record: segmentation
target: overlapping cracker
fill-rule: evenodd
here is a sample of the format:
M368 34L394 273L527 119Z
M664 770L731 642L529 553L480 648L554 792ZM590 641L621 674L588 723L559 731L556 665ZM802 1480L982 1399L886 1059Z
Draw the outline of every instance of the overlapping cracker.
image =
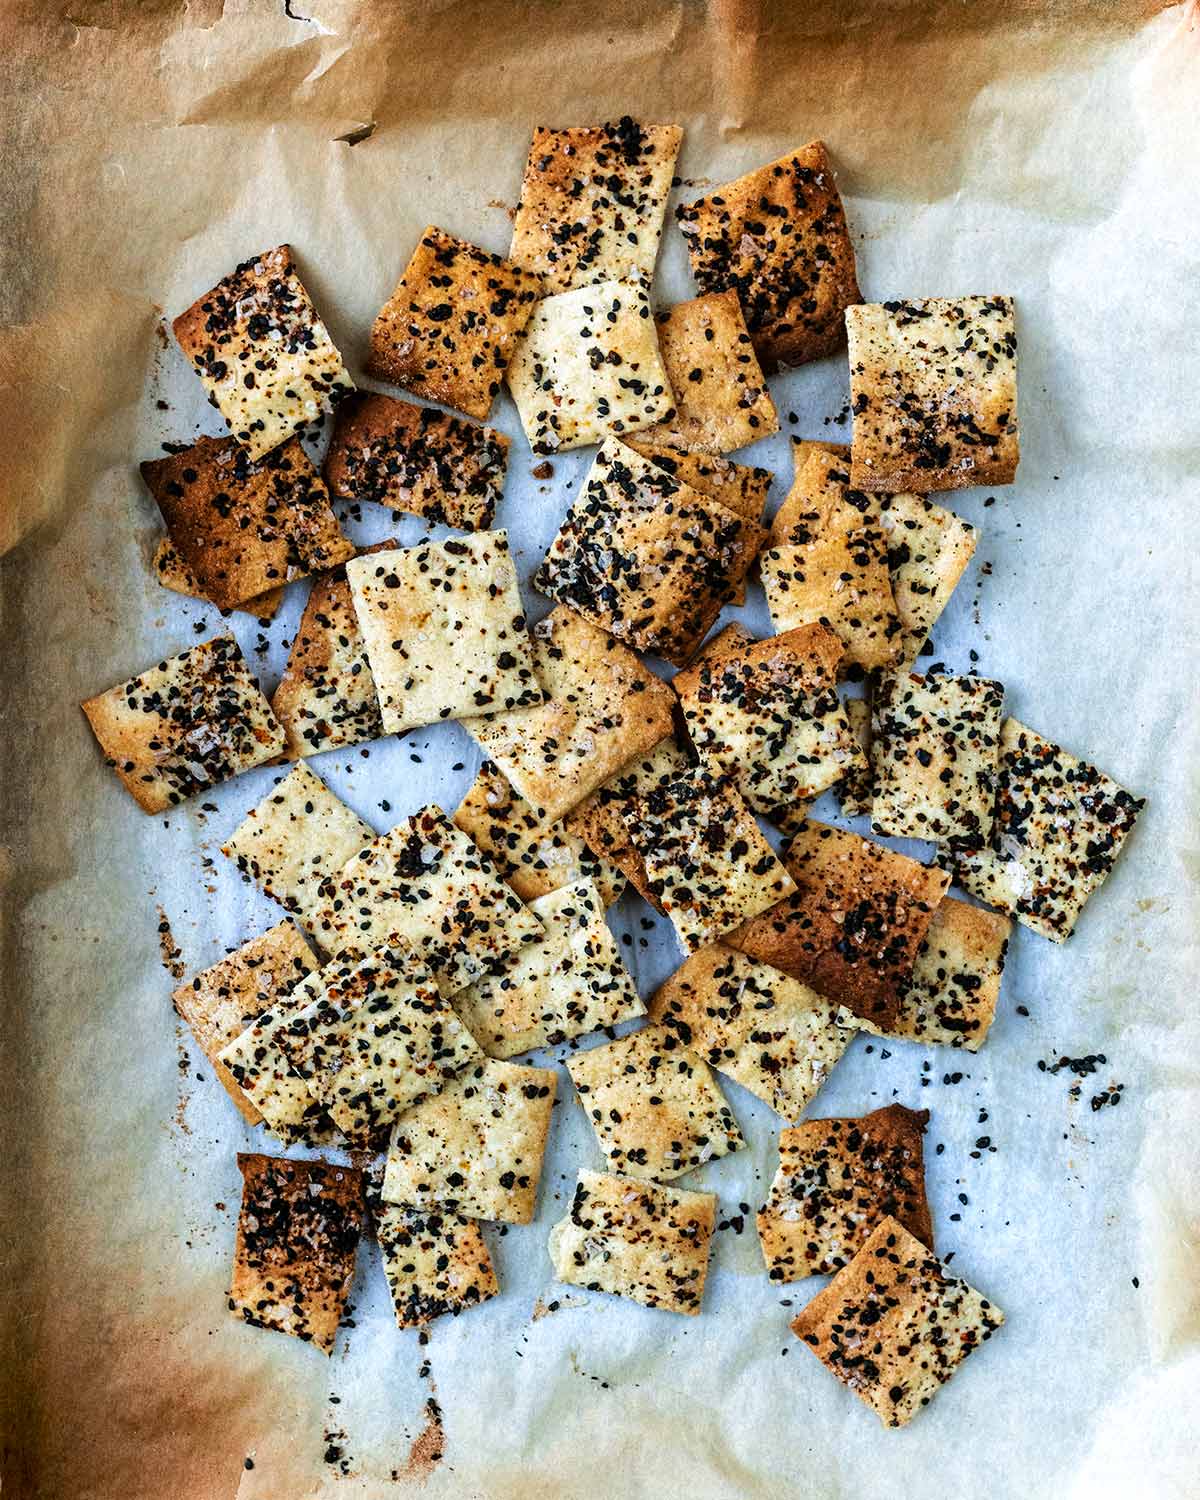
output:
M977 541L976 528L951 511L919 495L902 493L880 496L882 528L887 539L888 563L896 606L902 624L899 667L912 667L974 552Z
M487 1246L478 1223L438 1209L423 1209L408 1204L373 1204L374 1225L398 1326L402 1329L421 1327L448 1313L455 1316L498 1295L500 1286Z
M631 434L624 440L626 445L694 490L717 500L728 509L754 523L761 522L773 476L772 472L761 467L736 463L719 454L685 450L669 442L656 440L651 430Z
M874 785L870 759L871 733L871 704L866 698L849 698L843 704L849 725L862 756L851 763L851 768L836 785L835 790L843 816L870 816L874 795Z
M168 537L164 536L157 545L152 562L152 567L157 580L163 587L187 597L207 600L198 580L188 567ZM257 598L248 600L238 607L241 611L251 615L263 623L268 623L275 617L282 602L285 590L282 586L269 590Z

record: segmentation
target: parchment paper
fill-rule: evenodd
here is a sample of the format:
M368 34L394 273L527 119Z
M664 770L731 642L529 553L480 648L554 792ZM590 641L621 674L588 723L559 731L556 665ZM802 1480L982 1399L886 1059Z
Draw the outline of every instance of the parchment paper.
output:
M1200 1353L1197 1202L1196 807L1197 340L1200 35L1181 10L1134 4L913 3L509 5L496 3L80 3L5 7L0 365L4 662L4 1496L255 1500L353 1496L556 1497L1195 1496ZM555 1286L544 1247L580 1166L601 1160L564 1073L536 1224L489 1236L505 1291L494 1303L434 1326L427 1346L394 1328L375 1246L363 1247L352 1320L332 1357L234 1321L223 1307L239 1191L235 1151L257 1144L172 1016L170 967L189 974L272 923L278 912L243 886L217 846L279 773L264 769L164 818L144 818L103 765L76 703L221 627L215 610L164 593L147 570L159 524L135 463L219 423L163 325L243 257L287 239L352 371L360 369L368 327L427 221L504 252L531 126L587 122L627 113L684 124L683 196L821 135L835 157L867 298L1006 291L1018 299L1023 458L1014 487L949 497L983 531L979 552L935 634L936 659L1005 681L1010 711L1151 799L1127 851L1065 948L1017 930L997 1021L979 1056L859 1038L813 1109L856 1114L894 1099L930 1109L929 1177L940 1251L1008 1313L1008 1324L908 1430L887 1433L787 1332L791 1312L819 1283L773 1289L763 1276L752 1218L774 1170L778 1119L734 1084L722 1083L752 1147L685 1180L720 1192L720 1229L703 1316L691 1321ZM320 758L314 765L378 830L431 798L453 808L479 760L460 728ZM507 397L495 420L517 438L502 512L528 579L591 455L570 454L539 484ZM771 381L787 434L848 439L843 358ZM672 939L628 896L613 917L644 993L678 962ZM230 623L272 688L306 592L299 585L265 635L244 615ZM656 296L691 294L680 237L668 227ZM1037 1061L1102 1053L1107 1060L1071 1099L1072 1074L1040 1072ZM791 480L785 434L746 454L778 471L773 505ZM383 512L350 528L367 541L393 529ZM742 617L762 634L767 618L757 587ZM1120 1082L1121 1105L1092 1110L1090 1097Z

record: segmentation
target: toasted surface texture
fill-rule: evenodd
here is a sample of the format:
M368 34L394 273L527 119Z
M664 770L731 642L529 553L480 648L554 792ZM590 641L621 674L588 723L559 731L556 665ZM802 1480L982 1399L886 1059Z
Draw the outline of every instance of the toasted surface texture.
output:
M508 383L528 441L536 454L565 451L654 424L673 410L674 398L661 357L647 291L639 282L607 281L544 298L537 306L508 371Z
M430 225L424 232L397 287L378 314L371 331L367 373L479 419L487 418L516 345L543 291L540 278L497 256Z
M144 812L157 813L281 755L285 737L232 635L227 634L199 644L90 699L81 705L112 769Z
M499 1294L500 1286L479 1224L448 1212L399 1204L379 1204L373 1208L374 1226L399 1328L421 1327L448 1313L454 1316Z
M1012 298L981 296L863 304L846 309L853 419L852 484L862 490L917 493L1013 481L1018 463L1016 340Z
M543 701L506 531L496 531L356 558L345 566L350 591L377 690L383 724L387 733L400 733L419 726L533 705Z
M259 459L338 403L355 386L297 274L290 245L283 244L237 266L231 274L174 320L174 334L236 438L252 460Z
M589 1289L623 1296L648 1306L693 1315L700 1313L717 1204L716 1194L692 1192L627 1177L581 1170L569 1213L552 1229L549 1241L550 1256L557 1279Z
M760 361L768 373L829 355L843 345L843 311L860 300L853 249L843 209L823 143L817 140L676 209L676 218L687 242L693 273L701 292L736 291Z
M312 1161L295 1161L239 1152L238 1163L244 1181L228 1306L247 1323L284 1332L313 1343L326 1355L331 1353L354 1274L355 1258L362 1225L364 1196L362 1173L356 1169Z
M925 1189L922 1137L929 1115L894 1103L859 1118L814 1119L783 1131L779 1141L780 1163L766 1202L757 1217L757 1228L770 1280L782 1284L813 1275L834 1274L851 1260L880 1220L893 1217L930 1250L933 1246L932 1224Z
M773 477L772 472L760 467L736 463L720 454L684 450L671 443L655 439L651 431L634 433L625 440L628 446L697 492L717 500L729 510L756 524L761 521Z
M383 1187L383 1199L422 1207L443 1206L470 1218L521 1224L532 1221L556 1085L556 1072L487 1058L463 1071L438 1095L406 1112L396 1124L389 1149Z
M643 125L625 115L617 121L594 126L559 129L535 126L514 223L510 258L514 263L540 275L548 292L560 292L606 280L652 279L682 130L676 125Z
M936 505L923 496L901 493L880 496L882 527L886 537L892 588L902 628L899 666L911 668L976 549L977 529L947 508Z
M188 597L203 599L207 598L200 584L168 537L164 535L158 543L151 562L154 575L163 587ZM271 588L257 598L247 600L237 608L266 624L276 616L284 595L284 587Z
M1110 872L1145 803L1091 765L1073 756L1010 717L1001 728L999 774L993 835L990 847L958 853L958 877L967 892L1015 916L1024 925L1056 942L1068 938L1086 902Z
M860 758L851 763L851 768L837 785L836 793L843 815L849 817L871 815L874 791L870 759L871 731L871 704L866 698L851 698L844 701L847 718L861 754Z
M893 1218L882 1219L852 1261L804 1308L790 1326L822 1363L879 1416L885 1427L903 1427L937 1392L967 1356L1004 1323L1002 1312L965 1282L949 1274L924 1245Z

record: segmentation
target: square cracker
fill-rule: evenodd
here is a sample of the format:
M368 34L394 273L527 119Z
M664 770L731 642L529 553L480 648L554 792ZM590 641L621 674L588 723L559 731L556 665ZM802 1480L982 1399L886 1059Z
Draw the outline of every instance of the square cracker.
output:
M1145 803L1091 765L1080 760L1010 717L1001 728L999 774L993 837L990 847L958 854L957 876L967 892L1013 915L1028 928L1061 943L1070 935L1086 902L1110 872Z
M834 789L843 815L848 817L869 816L872 809L874 789L870 758L871 732L871 705L867 698L848 698L843 704L849 724L861 754Z
M919 495L901 493L880 496L882 528L887 539L888 563L896 606L902 626L899 665L911 668L972 556L977 542L976 528L951 511Z
M810 819L785 850L784 862L797 887L795 895L724 937L725 944L778 968L861 1017L885 1028L891 1024L933 915L949 884L949 875L851 833Z
M546 692L545 702L535 707L470 719L465 726L487 756L494 760L520 795L551 819L560 818L633 759L670 733L675 697L669 686L642 664L631 650L569 609L558 607L531 629L536 673Z
M470 1218L520 1224L532 1221L557 1082L555 1071L486 1058L460 1073L441 1093L406 1112L396 1123L389 1148L382 1193L385 1200L422 1207L443 1206Z
M627 817L631 840L644 861L650 886L686 950L692 953L792 894L796 887L730 781L698 767L684 771L635 800Z
M689 487L620 442L608 440L598 452L581 494L568 512L536 575L534 586L637 649L657 655L682 666L700 644L723 607L743 581L766 535L765 530Z
M611 1171L635 1177L669 1181L743 1147L745 1142L737 1122L707 1064L670 1029L652 1025L601 1046L575 1054L565 1064Z
M244 1181L228 1307L249 1324L292 1334L330 1355L353 1279L356 1253L362 1225L364 1201L363 1173L357 1169L314 1161L295 1161L239 1152L238 1165Z
M284 244L238 265L232 273L173 321L174 334L236 438L252 460L257 460L331 409L355 387L297 272L290 245Z
M1004 691L1001 683L978 677L900 673L887 677L877 686L872 705L871 748L873 779L872 830L887 835L939 841L960 840L964 846L982 846L992 833Z
M164 535L157 545L152 562L153 573L162 586L176 593L189 597L208 600L200 584L168 537ZM248 600L237 607L242 611L255 617L262 623L269 623L276 615L283 599L284 587L271 588L257 598Z
M508 370L508 384L530 446L536 454L555 454L604 440L607 436L642 429L669 415L675 401L660 353L647 290L637 282L606 281L546 298L538 304Z
M331 492L336 498L356 503L367 501L422 517L429 525L444 524L472 532L491 528L506 476L510 440L494 428L474 424L446 412L373 393L361 393L339 406L323 470Z
M568 1215L551 1230L548 1253L559 1281L629 1298L646 1306L695 1316L701 1308L717 1205L716 1194L683 1190L629 1177L581 1170Z
M242 876L298 918L305 931L314 936L313 915L321 907L321 884L376 837L374 830L354 813L304 763L299 764L254 808L222 846L222 853L234 861Z
M185 449L139 465L142 478L156 501L173 544L204 596L222 610L241 606L272 589L342 563L355 552L353 544L342 533L323 482L296 438L253 462L239 444L228 438L202 437Z
M377 691L385 732L399 734L416 727L538 704L543 701L506 531L495 531L354 558L345 569Z
M757 1215L757 1229L770 1281L784 1284L812 1275L833 1275L852 1259L880 1219L895 1218L926 1247L933 1249L933 1230L925 1189L922 1137L929 1115L895 1103L857 1118L814 1119L780 1132L780 1164L764 1206Z
M543 940L498 963L474 985L455 996L455 1007L490 1056L509 1058L536 1048L557 1045L574 1037L644 1015L645 1009L604 918L604 909L593 882L584 879L534 900L530 908L546 930Z
M316 967L311 951L294 923L287 918L173 991L172 999L177 1012L188 1025L222 1083L249 1124L258 1124L263 1117L219 1058L220 1050L245 1030L248 1025Z
M506 369L543 291L540 278L495 255L430 225L424 232L394 292L377 315L371 331L367 371L372 376L404 387L425 398L483 420L488 416Z
M922 493L977 485L1010 483L1015 477L1019 456L1015 327L1012 298L975 296L863 304L846 309L853 416L852 483L860 490Z
M818 1092L856 1034L857 1020L847 1011L779 971L717 943L692 954L650 999L649 1013L660 1028L672 1031L714 1068L737 1081L787 1120L797 1120Z
M949 1275L927 1248L894 1218L885 1218L876 1226L855 1257L795 1318L790 1327L835 1376L876 1412L886 1427L904 1426L933 1397L966 1357L1004 1323L1001 1311L964 1281Z
M398 1326L403 1329L423 1326L448 1313L454 1316L499 1294L500 1286L479 1223L436 1209L425 1209L410 1205L376 1203L373 1207L374 1225Z
M853 249L843 209L823 142L815 141L676 209L676 219L686 240L695 281L703 292L736 290L759 358L768 373L829 355L842 346L844 309L860 300Z
M779 421L735 291L714 292L664 309L655 314L659 348L676 405L672 416L643 431L647 439L687 449L726 454L779 431Z
M141 808L150 814L159 812L278 757L284 749L284 734L231 634L200 643L81 704L109 765Z
M540 275L548 292L561 292L607 280L652 279L682 131L675 125L643 125L627 116L597 126L557 129L535 126L514 223L510 257L513 262Z

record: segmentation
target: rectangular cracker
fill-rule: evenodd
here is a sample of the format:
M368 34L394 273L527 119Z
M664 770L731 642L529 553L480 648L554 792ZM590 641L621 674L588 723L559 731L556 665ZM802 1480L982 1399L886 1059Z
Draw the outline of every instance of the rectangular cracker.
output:
M409 1204L373 1204L373 1220L397 1323L401 1329L423 1327L447 1313L455 1316L500 1294L500 1285L479 1223L438 1209L427 1210Z
M660 353L647 290L640 282L611 280L546 297L537 306L508 369L507 382L532 450L542 455L563 452L652 425L673 410L674 398Z
M196 578L173 545L169 537L164 536L157 545L152 562L152 569L159 583L164 587L178 594L199 599L207 598ZM282 586L273 588L256 598L248 600L238 607L241 611L251 615L263 623L268 623L275 617L282 602L285 590Z
M770 1281L783 1284L814 1275L834 1275L853 1258L880 1219L893 1218L932 1251L934 1242L931 1217L925 1189L923 1135L930 1113L892 1104L859 1117L815 1119L782 1131L779 1143L780 1163L766 1202L757 1215L758 1234Z
M847 308L853 439L851 481L860 490L916 493L1013 482L1019 459L1015 323L1012 298L973 296L863 304Z
M869 816L872 810L874 787L870 758L871 734L871 704L866 698L849 698L843 704L849 724L862 757L852 762L850 769L836 785L835 792L843 815L847 817Z
M223 635L198 644L81 704L109 765L144 812L156 814L281 755L285 737L232 635Z
M676 665L683 665L701 643L722 608L743 581L766 535L765 530L690 488L625 445L611 439L601 446L579 497L568 512L537 573L533 585L636 649L656 654Z
M718 943L695 952L655 993L649 1003L650 1018L661 1028L673 1032L712 1066L755 1094L786 1120L796 1120L815 1097L855 1036L858 1023L851 1013L778 970Z
M1109 874L1145 803L1093 766L1077 758L1010 717L1001 727L999 773L993 837L989 848L957 853L957 877L968 893L1015 916L1023 925L1058 943L1069 937L1087 901Z
M557 1082L555 1071L486 1058L461 1072L442 1092L406 1112L396 1123L389 1148L382 1192L385 1201L448 1208L466 1217L521 1225L532 1221Z
M489 252L429 225L422 235L395 290L376 316L371 332L366 372L375 377L407 388L427 400L448 406L482 420L488 417L505 371L543 291L540 278Z
M353 503L370 502L422 517L429 525L444 524L471 532L491 529L504 485L511 439L494 428L478 425L448 413L374 393L361 393L339 406L323 472L334 497Z
M173 321L175 336L237 440L252 461L262 457L329 410L355 388L344 364L296 271L291 247L286 243L245 262Z
M683 131L676 125L645 125L626 116L597 126L560 129L535 126L514 221L510 259L541 277L548 292L556 293L606 280L652 280L667 202Z
M655 440L653 429L628 435L626 445L697 492L717 500L729 510L756 524L761 522L773 476L773 472L761 467L737 463L719 454L685 450L667 442Z
M700 1314L717 1205L716 1194L690 1191L618 1175L581 1170L568 1215L553 1227L549 1239L549 1254L557 1279L592 1290L622 1296L652 1308L660 1308L692 1316Z
M657 743L671 730L674 693L627 648L574 612L560 606L531 629L536 673L546 693L544 704L466 721L467 730L525 800L551 819L561 818L635 757Z
M885 1218L877 1225L852 1261L795 1318L790 1326L827 1368L877 1414L886 1428L906 1425L956 1371L964 1359L1002 1325L1005 1317L996 1306L960 1279L950 1275L931 1253L894 1218Z
M416 727L538 704L543 701L506 531L495 531L355 558L345 566L347 579L378 695L385 732L399 734Z
M687 243L694 278L703 293L732 289L738 293L755 349L767 374L829 355L842 346L844 309L860 300L852 241L824 144L819 139L676 209L676 218Z
M976 528L951 511L919 495L902 493L880 496L882 526L887 540L889 573L902 628L899 666L911 669L974 552L978 536Z

